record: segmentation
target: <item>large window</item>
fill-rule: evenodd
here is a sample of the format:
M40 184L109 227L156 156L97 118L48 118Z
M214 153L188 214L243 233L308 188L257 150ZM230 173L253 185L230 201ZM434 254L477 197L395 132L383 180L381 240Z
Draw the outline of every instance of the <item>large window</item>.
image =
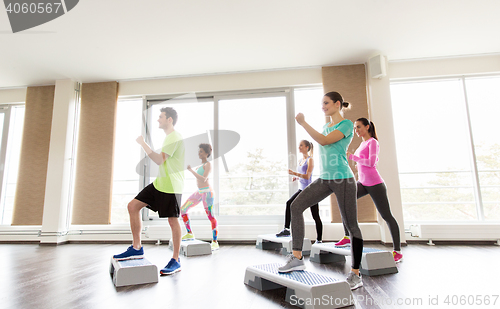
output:
M318 132L322 132L324 124L326 123L324 112L322 110L322 101L324 93L322 88L310 88L300 89L301 88L294 90L295 114L303 113L307 122ZM303 127L299 125L295 121L296 143L297 148L302 140L307 140L313 144L313 152L314 166L312 181L320 177L320 167L319 144L313 140ZM330 199L328 197L319 203L320 215L325 221L329 221L331 217L330 210ZM304 211L304 217L308 220L313 220L310 211ZM298 149L295 151L299 157L296 157L295 163L296 165L301 158ZM298 186L294 189L298 189Z
M500 87L499 78L456 78L458 79L396 82L391 84L395 133L404 215L406 221L455 221L500 220L499 172L500 168L495 152L499 153L500 149L495 137L494 119L488 121L488 115L496 115L499 110L499 97L495 92L496 87Z
M24 120L24 111L25 109L23 105L16 105L12 106L5 106L0 109L0 136L1 140L0 147L0 193L1 191L0 200L0 224L9 225L12 223L13 206L14 202L17 180L20 153Z
M497 116L500 115L500 96L498 92L500 88L500 77L479 78L471 78L465 79L471 125L472 131L479 184L480 202L482 204L484 219L491 221L500 221L500 139L497 134L498 126Z
M143 108L143 99L127 100L122 100L117 101L117 118L115 134L114 164L113 175L113 187L112 200L111 223L129 223L129 218L127 208L128 203L136 196L140 187L139 183L140 175L136 172L136 168L141 158L141 148L135 141L137 137L141 135Z
M301 139L311 139L303 128L296 125L295 114L302 111L310 123L320 132L325 120L321 108L322 88L317 88L231 93L222 93L198 95L190 94L176 97L141 100L118 100L113 193L112 223L128 223L127 203L145 186L155 180L159 168L146 157L134 140L141 134L155 151L160 151L165 135L158 127L158 117L162 107L172 107L178 112L178 121L174 128L184 136L186 151L186 165L190 164L196 170L201 163L197 155L199 143L203 140L211 143L213 150L211 161L213 168L209 181L215 192L214 208L217 216L245 218L252 216L264 216L273 220L282 220L286 202L298 188L297 184L291 184L288 168L296 169L298 159L297 148ZM197 190L196 178L185 169L185 179L182 203ZM202 203L190 210L190 218L195 219L205 219L206 215ZM321 216L329 217L330 209L327 199L320 203ZM143 219L158 219L157 213L145 209ZM319 174L319 160L317 144L315 156L316 163L313 178L317 178ZM237 135L239 139L227 135L228 131ZM305 219L311 219L308 211ZM290 131L297 133L294 138ZM293 96L288 91L294 91Z
M226 172L224 164L219 165L220 180L219 193L219 215L283 215L285 203L289 196L287 125L287 100L284 93L274 95L266 94L258 97L246 98L229 98L219 100L219 129L235 131L240 135L239 144L231 151L224 155L228 170ZM228 141L220 140L221 145L220 149L230 147L225 145Z
M148 119L147 138L151 140L150 146L158 152L160 151L164 140L166 136L163 130L159 129L157 121L163 107L171 107L175 109L178 114L178 119L174 129L184 137L186 158L185 163L187 168L188 163L195 170L201 165L201 161L198 157L198 146L201 141L206 140L210 141L214 128L214 108L213 99L209 98L198 98L193 94L189 94L166 100L154 100L148 101L147 118ZM182 196L182 204L197 190L196 179L187 169L184 172L184 190ZM148 160L149 173L144 185L151 183L156 178L158 169L157 165ZM202 203L190 210L190 217L195 219L199 216L206 216ZM157 213L146 210L146 217L151 218L158 218ZM213 181L214 173L212 172L209 178L209 182L213 187Z

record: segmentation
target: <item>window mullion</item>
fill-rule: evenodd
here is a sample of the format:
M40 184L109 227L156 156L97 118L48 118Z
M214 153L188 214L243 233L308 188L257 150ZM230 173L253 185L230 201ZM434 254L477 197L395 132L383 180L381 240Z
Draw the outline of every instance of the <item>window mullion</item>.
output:
M297 169L296 129L295 114L294 89L292 89L286 93L287 118L288 146L288 168L296 171ZM296 186L294 182L289 181L289 196L292 196L296 190L294 190Z
M479 177L476 158L475 147L472 130L469 108L466 83L464 77L461 78L462 84L462 88L464 96L464 100L468 130L469 136L471 156L473 173L474 185L474 190L476 202L476 209L479 222L480 221L484 221L484 213L482 197L480 186Z
M5 190L5 181L4 181L6 165L7 149L8 140L10 123L10 118L11 106L7 106L5 111L1 111L4 115L3 129L2 133L0 149L1 149L0 156L0 163L1 167L0 172L0 206L2 209L2 213L0 219L0 224L3 224L5 208L5 204L3 190Z
M219 98L215 95L213 99L214 115L214 133L212 137L213 147L213 172L214 178L213 189L215 193L214 205L213 205L216 216L219 217L220 200L219 195L220 180L219 161L214 158L219 158Z

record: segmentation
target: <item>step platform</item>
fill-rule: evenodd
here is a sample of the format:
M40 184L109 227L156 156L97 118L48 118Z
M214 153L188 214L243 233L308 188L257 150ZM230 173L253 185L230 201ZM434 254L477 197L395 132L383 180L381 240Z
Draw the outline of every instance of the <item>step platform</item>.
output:
M363 248L363 254L360 268L360 272L364 275L372 276L399 273L395 263L392 252L370 248ZM311 262L322 263L328 263L345 261L345 256L351 256L351 246L343 247L339 247L332 243L312 244L310 259Z
M110 270L110 274L112 278L113 282L116 287L144 284L151 283L158 283L158 270L157 266L148 261L146 258L141 259L137 259L118 261L112 258L111 259Z
M266 250L281 249L281 253L284 255L292 254L292 237L290 236L282 237L278 237L274 234L269 234L267 235L258 235L256 242L256 248L259 249ZM304 238L303 244L302 255L306 256L310 255L311 249L311 242L309 238Z
M340 308L353 305L354 301L349 285L346 281L342 281L322 275L306 271L294 271L287 273L279 273L278 268L282 265L278 263L274 263L247 267L244 281L245 284L261 291L281 288L286 287L286 301L293 305L307 309L328 308Z
M212 254L211 245L209 242L207 242L195 239L191 239L193 240L189 240L181 241L180 255L181 254L188 257L192 256L207 255ZM173 250L173 242L171 238L169 241L169 248Z

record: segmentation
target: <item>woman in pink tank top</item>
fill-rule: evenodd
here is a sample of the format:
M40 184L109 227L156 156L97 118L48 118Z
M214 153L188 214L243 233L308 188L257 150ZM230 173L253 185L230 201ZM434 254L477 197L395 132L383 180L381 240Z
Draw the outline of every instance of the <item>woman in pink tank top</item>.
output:
M391 212L387 194L387 190L385 184L376 167L378 161L379 147L378 139L376 133L374 123L365 118L360 118L355 121L354 127L356 135L364 140L354 154L347 153L348 158L356 162L356 167L358 171L357 194L358 199L368 194L370 195L378 211L387 223L391 233L394 248L393 255L395 261L398 262L402 261L399 226ZM345 237L335 244L338 246L346 246L350 244L349 236L343 236ZM344 225L345 235L349 235L345 226Z

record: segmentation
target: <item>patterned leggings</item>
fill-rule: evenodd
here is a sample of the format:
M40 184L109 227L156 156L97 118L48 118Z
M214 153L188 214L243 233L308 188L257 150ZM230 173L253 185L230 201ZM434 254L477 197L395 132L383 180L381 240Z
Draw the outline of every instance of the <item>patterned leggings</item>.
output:
M217 242L217 221L214 216L213 209L214 193L210 187L200 189L196 192L192 194L182 206L181 209L181 214L188 233L192 233L190 225L190 220L187 213L189 209L197 205L202 200L207 216L211 223L212 230L213 236L213 240Z

